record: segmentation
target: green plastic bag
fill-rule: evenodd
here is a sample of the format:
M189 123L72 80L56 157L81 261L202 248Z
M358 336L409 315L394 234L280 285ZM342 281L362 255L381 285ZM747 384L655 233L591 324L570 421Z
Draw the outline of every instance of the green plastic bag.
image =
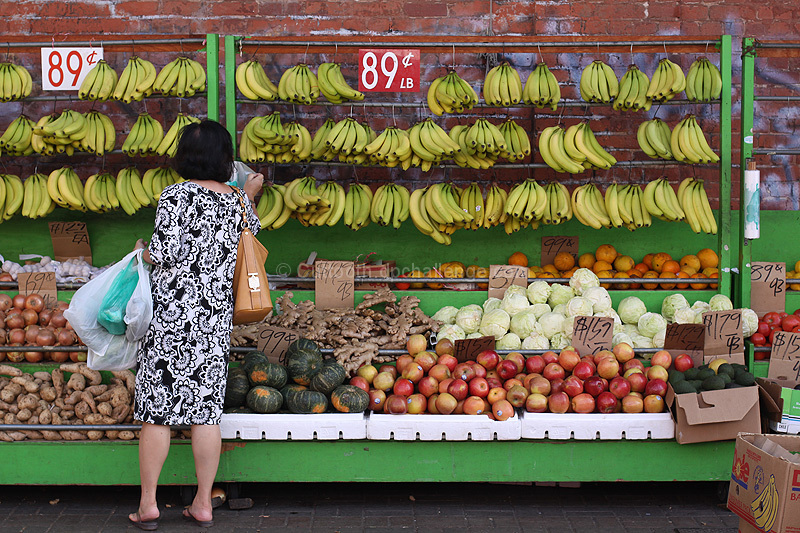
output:
M131 298L139 280L139 276L134 257L130 260L128 264L115 278L101 303L97 318L98 323L113 335L124 335L127 326L124 320L128 303Z

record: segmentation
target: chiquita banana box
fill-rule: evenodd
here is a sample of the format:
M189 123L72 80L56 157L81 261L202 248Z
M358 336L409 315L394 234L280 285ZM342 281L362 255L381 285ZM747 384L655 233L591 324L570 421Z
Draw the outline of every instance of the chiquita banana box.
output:
M737 437L727 505L729 509L738 515L742 520L758 531L780 533L800 533L800 436L742 433Z

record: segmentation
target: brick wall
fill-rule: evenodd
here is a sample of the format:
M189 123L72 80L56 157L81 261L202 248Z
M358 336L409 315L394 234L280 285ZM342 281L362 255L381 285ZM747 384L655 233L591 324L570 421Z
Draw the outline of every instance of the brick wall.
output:
M740 0L679 0L672 2L550 0L537 2L517 0L414 1L334 0L300 2L291 0L235 2L189 0L61 1L24 0L0 4L3 34L14 36L41 35L44 41L78 35L98 37L126 34L162 35L214 33L259 36L316 36L323 35L408 36L411 41L415 35L520 35L543 36L566 35L657 35L703 38L732 33L734 45L734 195L738 189L738 132L740 63L738 51L743 35L766 39L800 39L800 4L783 0L748 1ZM758 157L765 181L764 208L798 209L798 157ZM763 103L757 106L756 146L797 146L798 109ZM757 61L757 94L797 94L799 59ZM635 149L631 128L640 118L595 108L591 112L603 134L603 143L616 150ZM454 62L462 76L479 88L485 68L486 57L457 54L456 60L446 56L424 57L423 83L442 73L445 67ZM570 95L583 67L594 58L592 54L547 54L543 56L562 82L574 85L563 92ZM621 75L632 60L651 75L658 58L653 54L618 54L599 54ZM365 111L376 129L396 120L399 125L409 125L419 114L384 109ZM106 104L121 132L126 131L142 106ZM716 107L706 106L694 110L712 139L712 146L718 146ZM497 59L511 61L524 77L541 58L536 54L502 54ZM284 66L298 61L298 57L260 53L261 59L273 66L267 71L275 82ZM598 177L624 180L649 179L655 170L618 170ZM166 117L175 115L177 103L161 101L147 104L149 112ZM539 119L523 111L519 118L538 130L557 118L551 114ZM658 114L673 125L686 110L666 105ZM0 125L4 126L20 113L19 107L4 105L0 107ZM294 110L298 118L322 121L328 110ZM37 64L36 54L20 55L10 54L30 67ZM355 71L354 58L340 57L351 80ZM117 53L110 58L118 72L123 68L126 54ZM34 116L48 107L42 102L24 108L25 112ZM694 57L672 56L686 71ZM497 178L514 179L527 175L526 171L504 173ZM688 167L669 171L675 179L692 172ZM536 176L548 181L554 174L538 169ZM713 184L715 175L704 169L700 174ZM252 107L240 109L241 116L257 112ZM493 111L488 115L504 119L505 111ZM458 122L454 117L440 122L446 126ZM408 179L428 179L413 172ZM320 62L332 58L319 56L312 60ZM267 112L267 106L259 106L257 113Z

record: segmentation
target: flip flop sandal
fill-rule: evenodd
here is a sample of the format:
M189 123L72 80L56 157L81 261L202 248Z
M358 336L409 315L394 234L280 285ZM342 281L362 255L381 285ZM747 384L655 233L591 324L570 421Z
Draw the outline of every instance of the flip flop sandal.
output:
M201 527L208 528L214 526L214 521L212 520L205 521L197 519L191 512L189 507L185 507L182 515L184 520L192 522Z
M137 520L135 520L129 516L129 522L139 529L147 531L154 531L158 529L159 521L158 517L157 519L145 521L141 520L138 510L134 514Z

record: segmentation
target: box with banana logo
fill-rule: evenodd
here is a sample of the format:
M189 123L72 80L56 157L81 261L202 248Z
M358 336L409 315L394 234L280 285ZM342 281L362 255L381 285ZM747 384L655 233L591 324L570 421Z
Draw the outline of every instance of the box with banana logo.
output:
M740 531L757 531L769 533L800 533L800 436L742 433L737 436L727 504L728 508L740 517Z

